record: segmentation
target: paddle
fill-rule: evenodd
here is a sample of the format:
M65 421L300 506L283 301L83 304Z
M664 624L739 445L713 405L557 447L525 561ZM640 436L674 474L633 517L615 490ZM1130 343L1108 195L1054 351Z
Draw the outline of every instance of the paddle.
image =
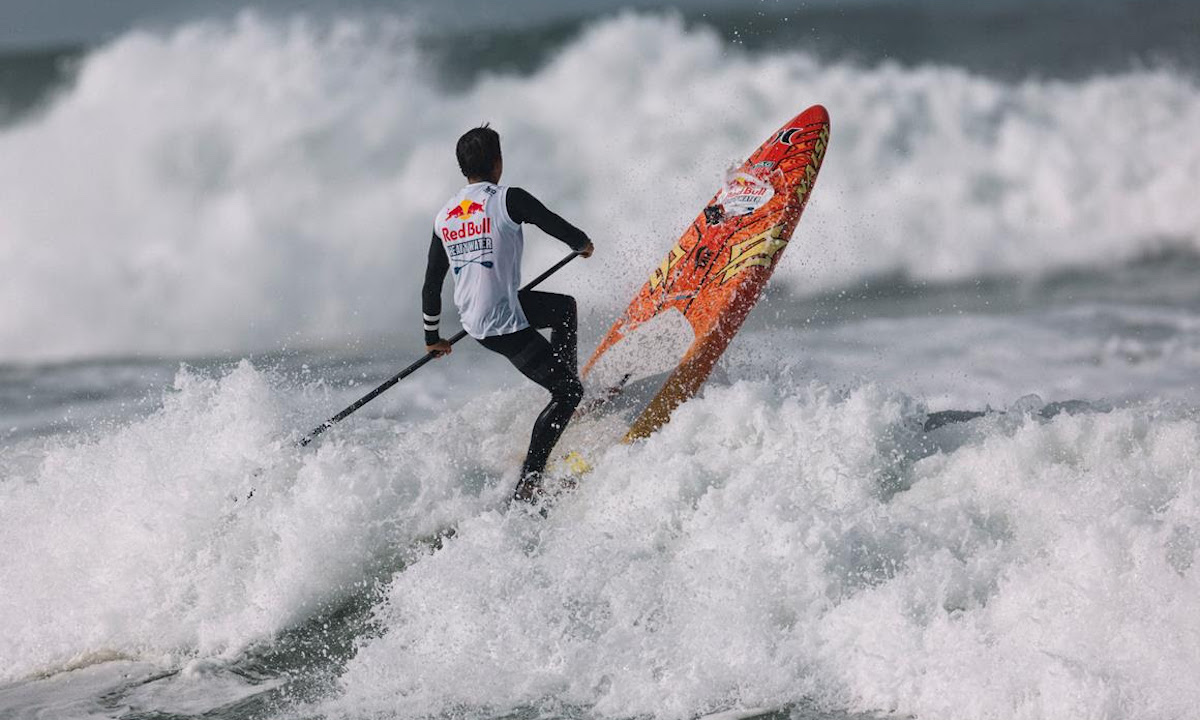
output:
M297 442L300 447L306 446L323 433L399 382L438 356L430 352L387 380L336 415L315 428ZM535 287L580 255L581 251L574 251L524 286L521 290L529 290ZM461 330L448 340L452 346L467 335L466 330Z

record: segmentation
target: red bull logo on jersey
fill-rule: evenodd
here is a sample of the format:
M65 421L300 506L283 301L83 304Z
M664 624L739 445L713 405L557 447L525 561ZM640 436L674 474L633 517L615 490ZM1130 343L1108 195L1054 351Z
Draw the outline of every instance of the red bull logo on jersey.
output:
M491 219L485 216L477 220L472 218L484 212L484 205L472 200L464 200L457 205L450 208L440 231L444 242L454 242L490 234L492 229ZM449 226L455 221L461 223L456 229Z
M484 205L472 200L463 200L457 205L450 208L445 220L449 221L454 219L465 220L478 213L484 211Z
M442 238L444 242L453 242L467 239L483 235L490 235L492 228L491 218L485 217L478 221L472 220L468 220L461 225L459 229L452 229L446 226L440 228Z

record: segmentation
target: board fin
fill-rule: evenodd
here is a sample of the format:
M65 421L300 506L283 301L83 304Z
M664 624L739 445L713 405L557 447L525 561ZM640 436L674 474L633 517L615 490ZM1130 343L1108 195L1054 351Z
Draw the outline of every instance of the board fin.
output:
M574 475L583 475L592 471L593 467L578 451L570 451L562 461L562 465Z
M579 406L575 411L573 415L573 419L582 418L602 408L613 401L622 391L632 376L632 373L625 373L617 383L607 388L599 394Z

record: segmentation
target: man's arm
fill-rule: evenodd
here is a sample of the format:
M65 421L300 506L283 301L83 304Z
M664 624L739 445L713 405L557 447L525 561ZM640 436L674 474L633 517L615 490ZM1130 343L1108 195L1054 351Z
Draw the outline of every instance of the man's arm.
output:
M448 258L436 233L432 233L428 254L427 267L422 292L422 302L423 324L426 348L428 352L433 352L437 355L448 354L452 351L449 342L440 338L439 327L442 302L441 295L444 280L449 268Z
M550 235L560 240L577 252L584 252L591 246L591 242L585 233L545 207L542 203L525 190L515 187L510 187L507 192L506 207L511 218L517 223L531 223Z

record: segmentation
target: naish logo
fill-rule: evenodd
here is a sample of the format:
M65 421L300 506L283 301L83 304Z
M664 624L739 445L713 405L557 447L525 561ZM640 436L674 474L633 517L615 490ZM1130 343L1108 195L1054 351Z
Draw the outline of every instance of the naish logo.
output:
M797 184L796 196L803 204L811 191L828 145L829 135L829 129L826 125L821 131L814 142L809 160L804 169L804 173Z

